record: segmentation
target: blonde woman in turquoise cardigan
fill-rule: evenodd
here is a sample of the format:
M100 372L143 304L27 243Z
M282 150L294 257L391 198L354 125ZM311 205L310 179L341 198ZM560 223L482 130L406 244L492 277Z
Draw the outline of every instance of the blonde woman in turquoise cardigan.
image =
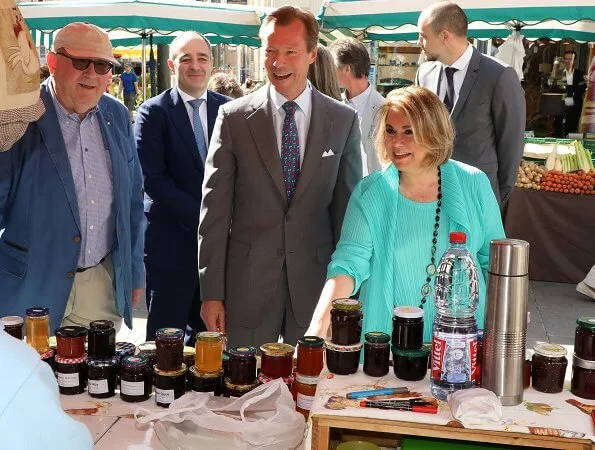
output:
M479 270L480 300L476 315L479 327L483 328L489 248L490 240L505 237L499 207L487 176L478 169L449 159L452 153L454 133L448 112L439 98L427 89L412 86L391 91L377 117L376 149L385 167L360 181L351 196L344 220L341 237L328 268L327 279L307 334L326 336L330 322L331 300L353 296L359 290L364 314L361 336L370 331L391 333L393 308L400 305L422 306L424 310L424 341L431 341L435 309L433 293L434 277L427 274L432 259L436 266L447 247L449 232L462 231L467 234L467 245ZM425 298L421 291L425 283L433 287ZM435 238L436 249L432 251Z

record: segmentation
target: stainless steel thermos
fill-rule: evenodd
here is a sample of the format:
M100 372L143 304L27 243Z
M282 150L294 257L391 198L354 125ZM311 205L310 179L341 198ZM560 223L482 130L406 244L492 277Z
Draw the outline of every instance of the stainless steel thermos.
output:
M525 356L527 320L528 288L529 243L523 240L507 239L497 239L490 242L489 273L487 292L484 332L484 353L481 386L495 393L503 406L513 406L521 403L523 399L523 369Z

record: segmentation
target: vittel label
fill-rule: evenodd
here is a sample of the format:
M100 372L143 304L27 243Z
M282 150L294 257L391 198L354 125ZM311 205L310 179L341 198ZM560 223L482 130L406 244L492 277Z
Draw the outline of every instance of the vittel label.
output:
M67 374L58 372L57 375L58 385L62 387L78 387L80 384L79 374L75 373Z
M314 396L309 396L299 393L297 393L297 397L296 402L298 408L305 410L310 410L313 402L314 400Z
M145 394L144 382L133 382L121 380L121 393L132 396L144 396Z
M155 392L156 402L161 403L172 403L174 400L174 390L167 390L156 388Z
M88 390L90 394L103 394L108 392L108 384L107 379L96 379L98 380L89 379L88 382Z
M432 347L432 360L431 375L433 380L444 381L450 383L465 383L470 381L474 382L477 375L477 342L476 335L465 335L440 332L434 335Z

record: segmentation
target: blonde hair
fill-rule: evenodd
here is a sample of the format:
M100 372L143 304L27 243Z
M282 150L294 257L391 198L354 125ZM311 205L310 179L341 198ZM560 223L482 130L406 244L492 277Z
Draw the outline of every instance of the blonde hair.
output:
M323 45L319 43L317 45L317 55L315 61L309 67L307 77L315 88L324 94L337 100L341 101L341 94L337 78L337 69L332 56L328 49Z
M439 97L428 89L416 86L410 86L391 91L387 96L384 103L377 112L375 134L375 147L380 161L388 165L391 161L385 146L385 130L388 113L392 110L404 112L411 125L415 142L428 149L428 166L438 166L449 160L452 154L455 134L448 111Z

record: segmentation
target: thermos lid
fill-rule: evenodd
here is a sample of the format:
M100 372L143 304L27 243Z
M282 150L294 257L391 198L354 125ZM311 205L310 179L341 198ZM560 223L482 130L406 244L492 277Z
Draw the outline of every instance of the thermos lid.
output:
M511 239L495 239L490 242L489 273L497 275L508 276L524 276L528 274L529 256L529 243L523 240Z

